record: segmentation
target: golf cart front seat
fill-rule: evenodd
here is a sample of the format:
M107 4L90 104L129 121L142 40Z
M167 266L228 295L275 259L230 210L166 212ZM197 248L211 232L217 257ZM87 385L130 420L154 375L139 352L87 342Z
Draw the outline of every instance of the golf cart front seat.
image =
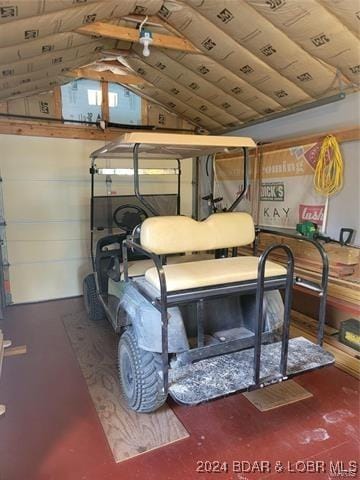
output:
M185 216L166 216L149 218L144 221L141 228L140 240L142 247L158 255L213 250L238 247L251 244L255 238L255 231L253 219L249 214L242 212L229 212L227 213L217 213L210 216L204 221L199 222ZM204 260L163 266L166 280L166 288L168 292L179 291L246 281L257 281L258 273L258 257L252 256L233 257ZM286 268L272 261L266 261L265 278L286 276L287 272ZM160 284L157 270L154 266L145 272L145 280L160 291Z

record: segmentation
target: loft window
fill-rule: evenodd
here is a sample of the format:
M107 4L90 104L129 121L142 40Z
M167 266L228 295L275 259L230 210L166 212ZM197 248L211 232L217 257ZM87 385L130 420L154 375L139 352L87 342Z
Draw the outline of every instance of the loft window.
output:
M109 108L119 107L118 106L118 93L110 91L109 90L108 98L109 104Z
M132 92L119 84L109 83L108 88L109 116L110 122L129 125L141 125L141 97Z
M64 120L79 120L85 122L96 122L101 116L101 106L102 98L101 85L99 81L84 79L80 79L61 86L62 108L62 115Z
M101 106L102 102L102 91L100 90L87 89L88 99L88 104L92 106L98 105L96 106Z

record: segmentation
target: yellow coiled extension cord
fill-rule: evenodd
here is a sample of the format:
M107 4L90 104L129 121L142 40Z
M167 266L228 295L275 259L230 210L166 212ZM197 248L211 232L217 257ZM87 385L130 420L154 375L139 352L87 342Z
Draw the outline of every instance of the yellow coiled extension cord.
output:
M336 139L333 135L327 135L324 140L321 147L314 175L314 188L320 193L325 196L329 196L333 195L341 190L343 185L343 173L344 169L342 156L340 150L339 145Z

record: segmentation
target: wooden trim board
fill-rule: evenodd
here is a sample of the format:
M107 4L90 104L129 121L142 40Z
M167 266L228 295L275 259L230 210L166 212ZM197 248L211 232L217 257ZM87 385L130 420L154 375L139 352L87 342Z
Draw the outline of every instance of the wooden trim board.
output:
M88 68L80 68L69 71L65 75L71 77L78 79L81 78L85 78L104 82L108 82L117 83L125 85L134 85L141 84L145 83L145 80L135 75L125 74L123 75L114 73L108 70L96 70Z
M53 91L54 107L55 117L61 120L62 118L62 105L61 88L60 86L56 86Z
M109 122L109 100L108 87L108 83L105 81L101 81L101 85L102 99L101 106L102 120Z
M68 125L59 123L41 122L11 120L6 118L0 120L0 134L8 134L13 135L47 137L73 139L94 140L111 141L117 139L122 134L129 131L129 129L113 128L107 128L105 132L96 127L88 126L80 126ZM160 128L162 132L168 130L165 128ZM144 132L148 132L148 130L144 130Z
M21 346L17 346L11 347L6 349L4 353L4 357L16 356L19 355L26 354L27 352L27 346L25 345L19 345Z
M329 132L325 132L312 135L289 139L280 140L265 144L261 145L261 149L262 153L266 153L280 150L297 146L306 145L319 142L323 140L325 136L329 134ZM350 129L336 131L331 133L335 136L338 142L341 143L352 141L360 141L360 127L348 128ZM227 154L221 154L217 155L217 159L227 159L234 158L235 155L231 153Z
M271 410L309 398L313 396L310 392L303 387L292 380L283 382L242 394L260 411L263 412Z

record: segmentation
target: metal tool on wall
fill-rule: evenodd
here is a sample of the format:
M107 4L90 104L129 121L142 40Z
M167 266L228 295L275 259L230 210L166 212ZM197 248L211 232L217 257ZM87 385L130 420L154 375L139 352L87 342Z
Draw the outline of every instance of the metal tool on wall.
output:
M297 223L296 228L297 232L304 236L313 240L319 241L323 241L326 243L337 243L343 246L351 244L354 236L355 230L351 228L344 227L340 229L339 240L332 239L331 237L323 234L319 231L318 225L309 221L301 223Z

